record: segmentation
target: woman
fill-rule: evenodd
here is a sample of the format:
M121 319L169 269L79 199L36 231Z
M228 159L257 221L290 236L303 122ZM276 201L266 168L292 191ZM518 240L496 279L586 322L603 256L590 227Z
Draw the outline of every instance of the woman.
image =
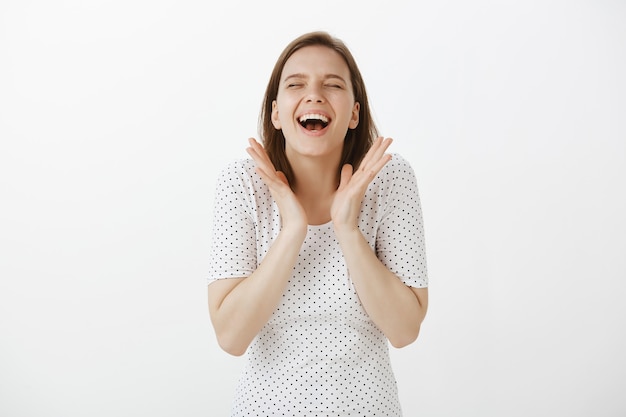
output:
M365 87L355 60L342 41L324 32L312 32L293 40L280 55L269 81L260 118L260 131L264 146L250 138L247 159L235 161L225 166L217 182L208 295L210 317L220 346L231 355L247 354L247 364L236 390L232 415L286 415L290 416L325 415L402 416L396 384L389 360L388 342L400 349L416 340L428 306L427 277L422 218L415 176L411 166L400 155L385 153L393 140L379 137L370 113Z

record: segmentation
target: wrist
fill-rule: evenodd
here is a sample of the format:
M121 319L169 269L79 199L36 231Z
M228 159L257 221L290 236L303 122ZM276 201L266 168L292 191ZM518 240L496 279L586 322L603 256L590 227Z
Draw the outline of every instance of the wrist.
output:
M290 224L292 225L282 225L280 232L280 236L290 241L302 243L306 237L307 232L308 228L307 224L297 225Z
M340 242L344 241L349 242L360 239L362 238L362 234L359 228L355 225L350 225L344 224L344 225L333 223L335 234L337 238Z

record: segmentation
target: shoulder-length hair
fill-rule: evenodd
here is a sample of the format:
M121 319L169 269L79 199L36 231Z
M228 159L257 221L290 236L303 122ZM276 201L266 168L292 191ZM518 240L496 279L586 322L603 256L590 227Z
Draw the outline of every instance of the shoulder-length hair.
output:
M339 53L346 63L349 70L355 102L360 102L359 121L356 129L348 129L345 138L338 174L344 164L351 164L356 170L378 134L369 106L366 89L360 71L352 54L343 41L323 31L317 31L304 34L293 40L283 51L276 62L267 86L259 118L259 134L268 155L277 171L282 171L288 179L290 186L294 185L294 174L285 152L285 140L282 130L277 130L272 123L272 102L276 99L283 69L288 59L298 50L308 46L325 46Z

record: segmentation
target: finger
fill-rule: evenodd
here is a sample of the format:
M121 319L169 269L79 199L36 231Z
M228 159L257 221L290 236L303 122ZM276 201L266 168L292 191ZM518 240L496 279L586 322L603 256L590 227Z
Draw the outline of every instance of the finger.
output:
M375 162L381 159L381 158L385 153L391 144L393 140L394 139L388 138L384 138L384 140L381 136L377 142L377 146L373 149L373 154L371 160L370 158L370 163L377 163Z
M274 172L268 172L264 169L259 166L258 165L255 169L255 170L259 175L263 181L268 187L272 188L278 186L280 186L282 182L281 183L280 177L276 176Z
M289 185L288 180L285 174L281 171L276 171L276 174L281 182L282 182L286 185Z
M372 157L375 151L380 145L380 143L382 139L382 137L377 137L373 142L370 148L362 160L359 166L361 170L368 164Z
M337 191L341 190L346 187L348 183L349 183L353 173L353 169L352 165L348 164L344 164L341 170L340 177L340 183Z
M268 170L267 166L261 165L256 165L255 170L260 177L266 185L272 189L279 189L285 185L288 185L288 183L285 176L282 172L276 171L272 169Z
M377 160L376 164L375 165L371 167L370 171L372 175L372 176L376 176L384 166L385 165L392 159L392 155L388 154L384 153L386 154L381 155L381 158Z
M383 139L382 137L378 137L374 142L372 146L361 164L360 168L362 171L369 170L373 167L377 165L393 141L393 139L389 138ZM382 164L388 162L388 159ZM375 169L377 173L379 169Z
M250 138L249 141L250 147L246 148L246 152L254 159L257 164L257 166L261 167L268 172L274 172L275 168L264 148L254 138Z
M255 154L263 159L265 159L269 161L269 159L265 150L261 144L253 138L249 138L249 142L250 146L248 149L253 150Z
M392 159L392 155L387 153L382 153L377 160L373 160L366 166L359 170L359 173L354 175L353 183L356 179L357 181L355 182L361 186L365 186L370 183L388 162Z
M255 162L256 163L256 167L261 168L267 170L269 170L269 166L267 164L263 159L263 158L254 148L250 147L246 149L246 151Z
M394 139L389 138L377 137L363 160L364 164L363 163L364 170L369 165L379 160L389 147Z

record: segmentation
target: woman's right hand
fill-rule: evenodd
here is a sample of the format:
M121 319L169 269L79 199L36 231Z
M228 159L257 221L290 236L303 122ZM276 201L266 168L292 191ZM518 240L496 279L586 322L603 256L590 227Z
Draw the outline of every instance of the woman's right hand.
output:
M288 229L301 232L305 235L307 230L308 220L305 211L290 187L286 177L283 172L276 170L274 166L262 145L253 138L249 138L250 147L246 148L247 152L256 163L256 171L268 187L271 194L277 204L281 217L283 230Z

